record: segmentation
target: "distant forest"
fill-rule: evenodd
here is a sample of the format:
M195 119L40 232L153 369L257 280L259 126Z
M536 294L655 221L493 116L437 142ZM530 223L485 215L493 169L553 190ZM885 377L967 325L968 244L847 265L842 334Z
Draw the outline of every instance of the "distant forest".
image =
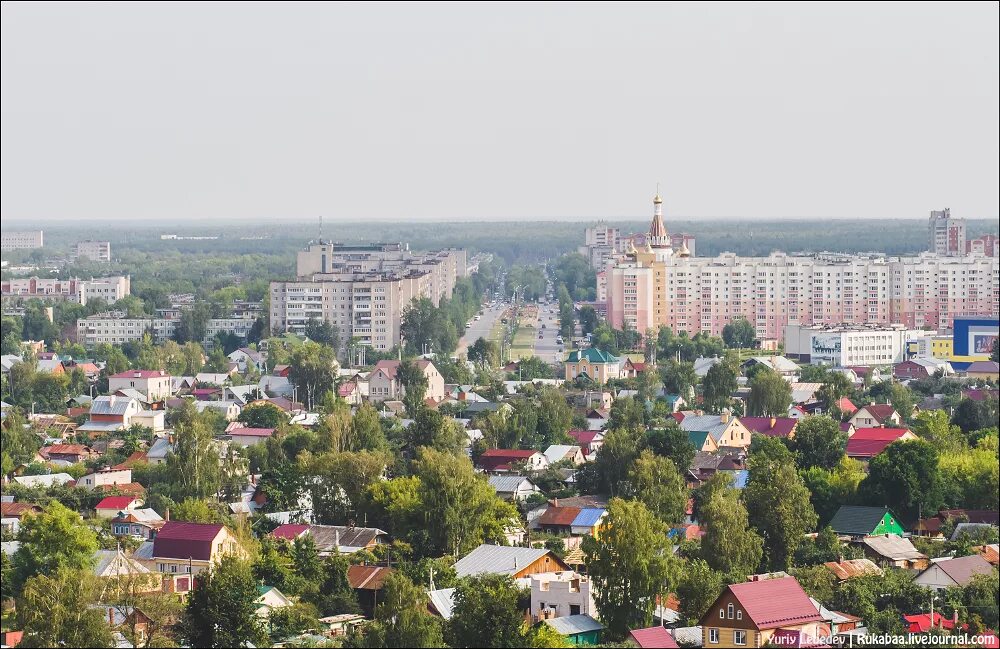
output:
M103 222L45 224L45 248L40 251L16 251L3 256L14 263L27 259L38 261L68 252L76 241L84 239L111 240L113 256L125 261L130 257L184 257L254 255L263 266L293 269L295 252L311 240L318 238L318 224L216 222L212 225L184 222L169 226L144 227L107 221ZM727 221L723 220L689 221L667 219L669 231L695 234L699 258L728 251L743 255L765 255L776 250L806 253L824 251L851 253L876 251L888 254L913 254L927 249L927 226L925 220L877 220ZM398 241L409 243L412 249L431 249L450 246L494 253L509 263L531 263L553 258L583 245L585 228L595 221L567 222L520 222L396 223L385 222L327 223L322 234L326 240L345 242ZM968 220L968 237L999 232L996 220ZM647 231L648 221L612 222L625 233ZM188 236L219 236L219 240L160 240L161 233ZM32 227L23 223L5 223L5 228Z

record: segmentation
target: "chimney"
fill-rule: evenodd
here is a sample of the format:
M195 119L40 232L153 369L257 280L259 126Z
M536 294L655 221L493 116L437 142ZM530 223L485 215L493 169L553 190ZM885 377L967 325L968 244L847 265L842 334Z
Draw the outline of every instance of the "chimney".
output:
M164 513L164 520L167 522L171 521L170 520L170 511L169 507L166 509Z
M554 498L552 501L553 506L557 507L559 506L559 502L558 498Z
M953 612L953 618L952 620L954 625L957 630L958 626L958 610L956 607Z
M730 416L730 411L727 409L723 409L722 413L720 416L720 422L723 423L728 423Z
M335 547L336 547L338 552L339 552L340 542L340 533L339 529L335 529Z

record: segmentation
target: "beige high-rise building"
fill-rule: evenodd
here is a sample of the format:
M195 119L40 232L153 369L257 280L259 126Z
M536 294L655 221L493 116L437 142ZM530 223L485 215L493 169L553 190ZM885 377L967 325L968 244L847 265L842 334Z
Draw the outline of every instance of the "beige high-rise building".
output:
M111 251L110 242L106 241L97 241L87 240L76 243L76 257L85 257L91 261L106 262L111 262Z
M6 251L24 249L43 248L43 231L10 231L4 230L0 235L0 249Z
M349 246L344 244L319 242L311 245L297 255L297 280L270 282L270 326L274 332L300 332L311 319L326 321L337 327L343 344L352 337L378 350L387 350L400 343L400 330L403 313L415 298L428 298L436 306L453 292L458 278L467 275L467 260L465 250L451 249L428 253L414 253L401 243L385 243Z

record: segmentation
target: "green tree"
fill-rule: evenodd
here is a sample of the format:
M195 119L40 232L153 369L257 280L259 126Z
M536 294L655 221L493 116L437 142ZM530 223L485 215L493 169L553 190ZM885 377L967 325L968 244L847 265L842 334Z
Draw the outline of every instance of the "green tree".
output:
M431 546L440 554L462 555L485 541L499 542L505 538L506 528L518 520L517 511L512 505L501 500L486 480L475 472L467 458L425 447L418 450L417 458L413 465L413 472L419 479L418 495L423 508L425 523Z
M633 463L628 475L627 496L641 502L656 516L667 525L683 523L688 496L685 480L670 459L655 455L648 449L642 451Z
M796 425L794 437L790 441L790 447L796 454L796 460L799 467L806 468L817 466L827 469L831 469L837 465L844 456L844 451L847 440L847 434L841 432L838 422L826 416L811 416L800 420Z
M303 332L307 338L317 343L331 347L335 349L339 346L339 335L337 329L328 321L315 318L311 318L306 324Z
M914 520L920 511L929 512L937 511L942 502L938 452L931 444L923 440L892 442L883 452L870 459L868 476L861 484L859 490L862 500L870 504L886 506L904 520Z
M396 570L386 579L381 594L381 603L376 607L373 622L363 628L362 632L347 639L345 646L372 648L382 647L397 648L422 648L445 647L441 620L427 613L428 597L425 591Z
M112 631L104 616L104 608L98 606L98 584L89 569L73 568L63 565L54 570L51 574L38 574L28 579L17 603L18 626L24 634L18 646L25 647L115 647Z
M333 391L336 379L336 359L334 351L331 347L308 341L292 349L290 360L289 380L297 387L299 398L304 398L306 407L311 409L316 405L324 393Z
M697 383L698 378L694 368L693 363L673 360L669 360L661 369L661 376L666 393L680 395L686 400L691 400L693 388Z
M888 392L889 400L895 409L905 421L909 421L913 414L915 403L914 395L908 388L900 383L895 382L891 382Z
M703 396L705 409L712 412L719 412L730 405L732 398L732 394L738 389L738 364L736 359L727 358L722 362L716 364L709 368L703 380Z
M467 358L472 362L490 367L498 367L500 364L500 350L496 343L480 337L467 349Z
M748 412L753 415L774 417L786 416L792 400L790 383L779 374L768 368L757 372L749 382L750 392L748 399Z
M768 560L773 570L785 570L805 533L814 529L817 522L817 516L811 504L809 492L795 468L793 455L778 438L766 438L752 448L748 461L749 477L742 495L753 525L762 536Z
M18 584L23 584L29 579L37 575L52 576L58 569L79 570L90 569L99 546L95 533L85 525L80 515L55 500L51 500L41 513L26 515L22 520L17 536L20 546L13 558L15 575Z
M537 412L537 430L541 438L541 442L547 449L548 445L566 443L569 439L567 432L572 424L572 412L564 396L557 388L546 387L541 390Z
M645 423L646 411L644 405L631 397L621 397L615 400L610 411L607 426L608 429L627 429L635 431L640 431L645 429Z
M596 491L614 496L623 493L629 471L635 459L639 455L642 438L639 432L625 428L610 429L606 434L604 442L593 464L593 470L597 477Z
M386 448L387 442L378 412L371 404L366 402L356 411L352 420L353 438L355 447L362 450L380 450Z
M747 576L756 572L763 556L763 538L750 526L747 508L740 500L738 491L730 487L717 486L708 498L698 509L698 519L706 530L701 542L701 556L711 568L726 575L726 581L740 582L745 581Z
M596 328L599 321L597 313L593 306L582 306L579 313L579 320L582 333L586 335L593 332Z
M588 570L596 591L595 604L609 635L615 639L623 639L630 629L650 626L657 598L673 591L678 582L679 568L667 535L667 528L642 502L631 502L615 498L609 502L607 519L601 535L596 539L590 536L584 537L583 548L588 558Z
M947 413L942 410L920 412L914 419L910 429L919 437L929 442L942 454L952 453L964 451L967 447L966 438L959 426L951 424Z
M816 466L799 471L806 488L810 491L812 504L821 524L828 523L841 505L854 503L857 499L858 486L865 477L864 467L857 461L844 456L833 469L829 470Z
M969 399L962 399L954 410L951 423L957 426L967 435L975 431L995 426L998 419L997 400L993 399L981 401L976 401Z
M756 331L753 325L745 317L738 317L731 320L728 324L724 326L722 333L722 338L728 348L754 348L757 342Z
M272 404L268 403L252 403L243 408L237 419L249 428L276 428L288 422L288 417L283 410Z
M190 402L186 402L183 407L174 413L175 445L173 452L167 455L167 470L171 477L171 491L175 500L182 500L188 497L203 499L216 496L221 484L221 475L218 451L210 421L204 414L198 413Z
M692 461L696 454L696 450L687 433L671 418L666 421L666 425L648 430L645 439L645 446L658 455L669 458L674 464L679 472L684 473L690 468Z
M231 555L225 555L211 570L200 573L190 594L184 616L180 624L180 635L193 647L241 647L251 643L256 646L262 646L266 639L262 623L256 614L256 601L259 596L258 586L249 563Z
M447 633L448 645L454 647L526 647L526 631L520 604L523 593L508 575L486 574L461 580L455 590L452 616L448 624Z
M187 498L176 504L172 509L172 519L179 521L202 523L211 523L220 522L221 517L218 511L214 509L208 500L196 498Z
M404 391L403 400L408 415L412 418L424 407L424 400L428 387L428 381L422 366L412 361L408 360L401 363L397 371L397 377Z
M682 576L677 586L677 596L680 601L680 612L689 625L697 625L701 618L722 592L724 585L723 575L713 570L704 560L696 558L688 561L681 572Z

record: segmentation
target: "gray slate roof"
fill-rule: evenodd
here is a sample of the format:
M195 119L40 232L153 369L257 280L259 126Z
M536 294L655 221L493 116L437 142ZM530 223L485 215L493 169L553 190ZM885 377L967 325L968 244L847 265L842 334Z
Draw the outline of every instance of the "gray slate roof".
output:
M349 548L363 548L375 541L380 536L386 536L386 531L376 528L317 525L309 526L309 532L320 552L331 552L338 548L337 542L339 538L339 551L343 552Z
M100 396L94 399L91 405L90 413L100 415L122 415L126 413L131 402L131 398L123 396L112 395L110 396Z
M499 493L515 493L526 480L533 488L534 484L527 477L516 475L495 475L489 477L489 484Z
M428 592L430 603L443 619L450 620L453 614L454 598L455 588L447 588L430 591Z
M880 536L866 537L861 541L873 551L881 556L894 561L899 560L908 560L927 559L926 555L919 552L912 544L909 539L901 537L897 535Z
M990 575L993 570L992 565L979 554L940 561L935 564L940 570L944 572L959 586L964 586L971 582L973 578L979 575Z
M484 544L479 546L457 562L454 566L458 577L463 577L484 574L512 575L550 552L543 548L531 548L500 546Z

